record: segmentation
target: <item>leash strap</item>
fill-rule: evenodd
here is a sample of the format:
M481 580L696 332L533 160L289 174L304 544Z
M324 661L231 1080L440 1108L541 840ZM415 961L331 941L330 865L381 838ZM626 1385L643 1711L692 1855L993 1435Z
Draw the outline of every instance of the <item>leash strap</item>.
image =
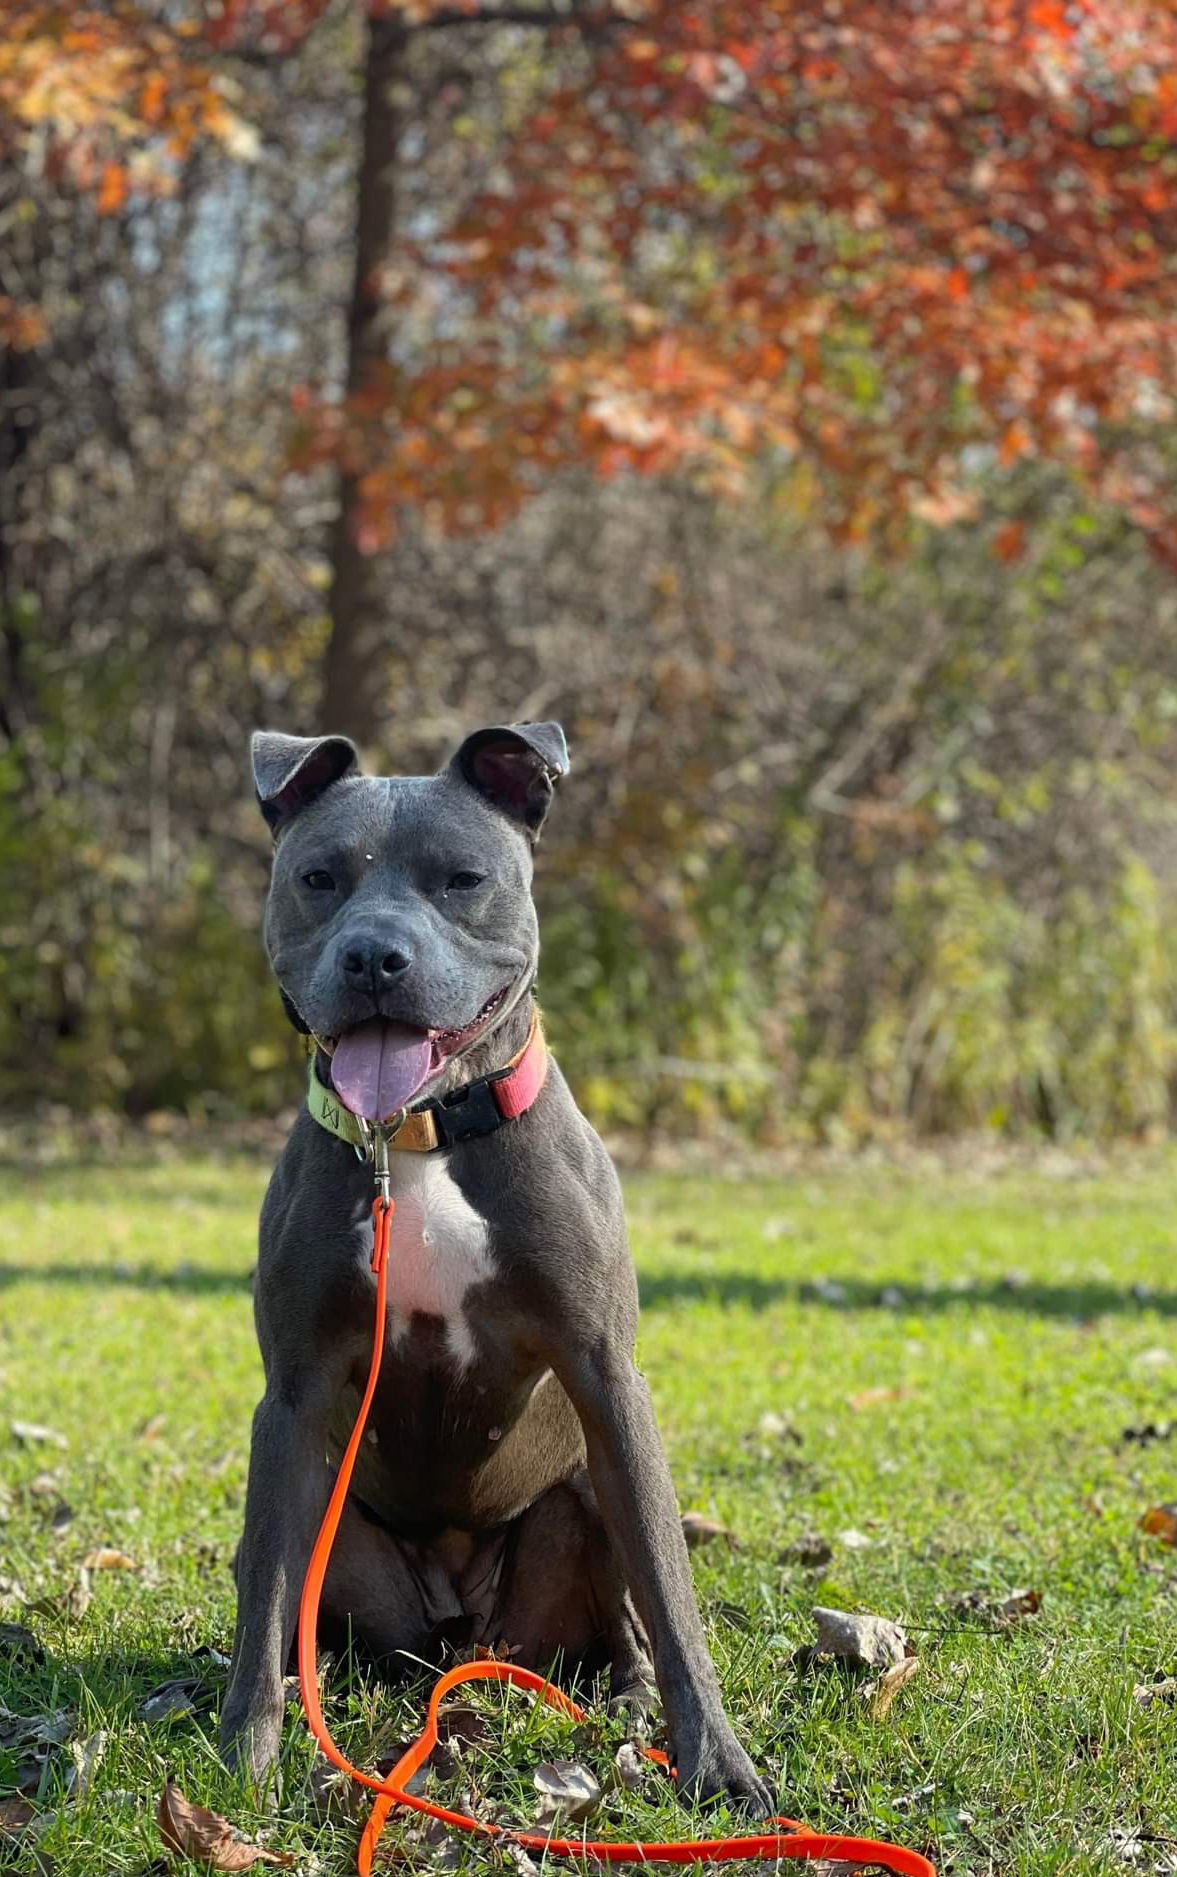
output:
M547 1078L548 1056L538 1010L533 1013L529 1034L521 1050L501 1069L409 1110L388 1141L394 1151L435 1152L496 1131L503 1123L525 1112L535 1101ZM341 1102L336 1092L319 1080L313 1052L308 1067L307 1106L313 1118L325 1129L364 1155L369 1139L357 1119Z
M444 1697L457 1685L490 1680L529 1690L548 1705L581 1722L585 1712L542 1676L507 1662L488 1660L461 1665L440 1676L432 1689L423 1731L383 1780L356 1768L342 1753L330 1735L321 1707L317 1670L317 1627L322 1589L381 1368L385 1334L389 1243L395 1202L379 1191L373 1203L372 1267L376 1278L375 1325L371 1363L362 1400L313 1549L302 1588L298 1624L298 1660L301 1696L309 1728L319 1748L332 1764L378 1795L356 1850L358 1877L370 1877L373 1857L387 1817L395 1806L421 1812L457 1830L494 1838L540 1853L618 1864L655 1862L686 1863L756 1858L842 1861L882 1867L900 1877L937 1877L933 1864L915 1852L866 1839L816 1833L787 1817L771 1820L784 1831L729 1839L651 1843L559 1839L540 1832L518 1831L448 1810L404 1789L438 1743L438 1713ZM670 1770L666 1754L646 1748L647 1757Z

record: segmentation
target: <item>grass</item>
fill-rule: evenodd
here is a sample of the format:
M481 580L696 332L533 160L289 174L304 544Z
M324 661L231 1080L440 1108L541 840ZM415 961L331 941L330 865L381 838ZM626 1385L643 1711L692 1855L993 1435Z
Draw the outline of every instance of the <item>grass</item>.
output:
M683 1504L723 1522L740 1541L695 1552L696 1582L735 1727L778 1782L783 1809L820 1827L893 1837L929 1852L955 1877L1055 1877L1177 1869L1177 1706L1134 1701L1133 1686L1177 1670L1177 1552L1137 1529L1144 1508L1176 1496L1177 1439L1124 1440L1124 1430L1169 1418L1177 1379L1177 1299L1171 1205L1177 1158L1159 1153L1105 1172L1012 1170L976 1179L946 1168L835 1168L777 1181L634 1176L628 1194L644 1299L642 1350ZM39 1801L59 1814L13 1868L51 1867L62 1877L132 1877L159 1857L152 1807L165 1775L310 1871L351 1870L355 1815L327 1813L311 1791L311 1745L291 1709L281 1802L258 1803L218 1766L214 1709L150 1724L137 1716L143 1696L169 1676L203 1672L219 1695L224 1673L193 1652L230 1643L230 1561L242 1507L250 1412L260 1389L247 1286L263 1166L231 1159L0 1174L0 1428L6 1519L0 1526L0 1615L37 1631L44 1661L0 1654L0 1699L20 1714L69 1708L79 1737L107 1730L107 1752L85 1798L62 1803L63 1748L47 1758ZM905 1621L922 1666L883 1719L874 1716L853 1672L793 1665L816 1603L873 1611ZM535 1761L569 1754L607 1765L610 1730L573 1740L566 1724L490 1700L491 1740L467 1753L463 1777L517 1818L531 1817ZM391 1691L339 1673L328 1711L346 1748L367 1758L415 1732L425 1680ZM657 1787L607 1802L600 1830L650 1837L685 1835L686 1815ZM83 1554L102 1543L131 1553L140 1569L95 1571L91 1607L79 1619L63 1602ZM1038 1613L1005 1622L959 1604L972 1591L994 1604L1021 1587L1042 1593ZM810 1570L781 1556L809 1531L830 1541L830 1561ZM69 1442L22 1444L8 1433L11 1420L46 1424ZM0 1794L13 1783L20 1753L0 1748Z

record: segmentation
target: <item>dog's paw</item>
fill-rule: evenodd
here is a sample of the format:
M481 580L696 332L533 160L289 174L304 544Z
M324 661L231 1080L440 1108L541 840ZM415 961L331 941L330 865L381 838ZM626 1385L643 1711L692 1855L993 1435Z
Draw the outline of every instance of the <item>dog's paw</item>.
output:
M220 1752L222 1761L229 1771L246 1776L257 1790L277 1794L280 1788L277 1762L283 1722L283 1710L280 1706L277 1713L245 1714L239 1716L230 1710L223 1715L220 1732Z
M775 1813L776 1801L771 1788L758 1774L748 1756L725 1724L722 1728L706 1728L699 1738L675 1755L675 1779L680 1796L692 1803L726 1802L734 1808L757 1818L771 1817Z
M640 1724L648 1715L656 1698L652 1669L645 1665L637 1665L623 1675L611 1674L607 1707L608 1714Z

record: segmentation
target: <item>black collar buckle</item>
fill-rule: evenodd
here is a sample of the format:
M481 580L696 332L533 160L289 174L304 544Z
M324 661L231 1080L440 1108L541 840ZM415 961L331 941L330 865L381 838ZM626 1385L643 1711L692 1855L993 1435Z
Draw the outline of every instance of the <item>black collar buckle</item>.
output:
M436 1098L431 1105L439 1146L448 1147L492 1133L501 1126L504 1118L494 1097L492 1083L498 1076L479 1079L460 1087L443 1097Z

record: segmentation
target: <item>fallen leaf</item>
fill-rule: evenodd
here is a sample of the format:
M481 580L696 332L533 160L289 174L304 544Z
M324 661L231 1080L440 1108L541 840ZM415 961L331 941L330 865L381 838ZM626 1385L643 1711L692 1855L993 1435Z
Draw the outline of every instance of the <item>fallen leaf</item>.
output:
M438 1715L438 1726L439 1738L446 1743L460 1749L485 1744L491 1736L491 1730L484 1716L474 1707L457 1703L443 1705Z
M26 1799L18 1795L0 1800L0 1833L11 1837L23 1832L38 1816L37 1808Z
M125 1552L115 1548L103 1546L88 1552L82 1561L82 1568L87 1570L102 1569L124 1569L135 1570L139 1569L137 1562Z
M1133 1698L1140 1706L1148 1706L1156 1702L1164 1704L1172 1704L1177 1701L1177 1678L1168 1677L1150 1684L1136 1684L1133 1689Z
M1140 1529L1147 1533L1158 1537L1165 1543L1172 1546L1177 1544L1177 1504L1171 1502L1148 1508L1139 1521Z
M26 1716L15 1714L0 1702L0 1745L7 1747L30 1745L58 1745L64 1743L72 1730L73 1718L67 1710L56 1710L51 1713Z
M165 1425L165 1416L161 1411L149 1417L136 1431L136 1438L150 1442L156 1441L161 1433Z
M566 1761L540 1763L533 1773L533 1782L540 1799L535 1815L537 1823L548 1824L557 1818L569 1822L580 1822L590 1817L600 1803L601 1787L591 1771L579 1763Z
M94 1775L105 1753L109 1734L104 1730L98 1730L81 1742L75 1741L70 1743L71 1765L66 1774L64 1785L66 1799L77 1801L86 1797L92 1785Z
M627 1791L637 1791L644 1783L651 1771L653 1764L633 1742L625 1741L617 1748L613 1764L613 1774L616 1785Z
M815 1648L819 1654L831 1654L862 1666L885 1669L904 1661L908 1654L907 1636L900 1625L877 1616L853 1614L818 1606L812 1612L818 1631Z
M874 1682L866 1684L860 1691L861 1695L869 1700L872 1715L880 1719L885 1716L899 1691L919 1671L920 1661L916 1655L909 1655L888 1669Z
M160 1796L157 1816L160 1833L166 1850L173 1856L187 1857L221 1872L241 1871L260 1863L283 1867L294 1866L296 1859L293 1853L279 1853L245 1843L234 1836L232 1827L225 1818L188 1800L174 1781L169 1778Z
M681 1526L688 1549L693 1550L723 1540L732 1548L738 1548L738 1542L727 1527L699 1512L687 1512L681 1515Z
M1006 1620L1012 1620L1022 1616L1036 1613L1041 1607L1043 1596L1039 1590L1027 1588L1013 1591L995 1606L994 1615Z
M199 1677L175 1677L157 1686L141 1702L138 1710L140 1718L152 1725L169 1718L207 1711L215 1702L215 1692Z
M807 1569L817 1569L830 1562L833 1556L833 1546L817 1533L809 1532L803 1534L791 1544L783 1548L777 1555L777 1561L782 1564L797 1564Z
M44 1658L43 1648L33 1632L23 1625L15 1623L5 1622L0 1624L0 1653L11 1655L27 1655L35 1663L41 1663Z
M10 1430L13 1436L23 1444L52 1443L61 1448L67 1447L68 1443L67 1438L59 1432L43 1425L14 1419L10 1424Z
M852 1409L860 1412L874 1407L896 1403L909 1398L913 1391L908 1386L875 1386L857 1392L847 1397L847 1405Z

